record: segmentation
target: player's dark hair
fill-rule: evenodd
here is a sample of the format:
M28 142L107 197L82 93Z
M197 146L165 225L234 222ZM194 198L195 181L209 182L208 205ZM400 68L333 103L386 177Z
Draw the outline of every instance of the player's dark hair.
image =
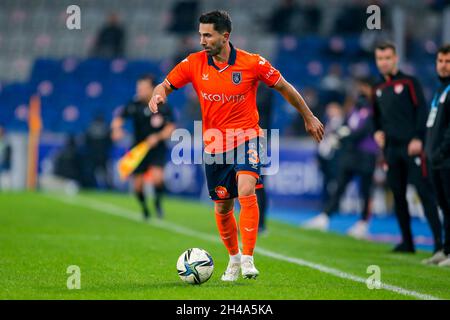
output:
M152 86L155 86L156 81L155 77L151 74L144 74L140 76L137 81L139 82L142 81L146 81L150 82Z
M389 41L383 41L385 42L381 42L376 45L375 49L382 50L391 49L396 55L396 48L395 44Z
M442 45L438 50L438 53L446 54L450 53L450 44L446 44Z
M205 24L213 24L215 30L221 33L227 32L231 33L232 27L232 22L230 16L226 11L220 10L216 10L206 13L202 14L199 19L199 22Z

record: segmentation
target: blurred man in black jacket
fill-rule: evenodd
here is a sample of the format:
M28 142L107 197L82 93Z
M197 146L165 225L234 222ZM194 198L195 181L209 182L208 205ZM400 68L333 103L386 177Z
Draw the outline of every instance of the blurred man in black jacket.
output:
M402 235L402 242L394 248L393 252L415 252L410 223L410 215L406 195L408 181L414 185L418 193L434 238L434 253L442 249L442 232L436 204L423 147L426 130L427 107L421 87L417 79L399 71L397 66L398 60L395 47L392 43L384 43L377 46L375 50L375 56L377 67L383 78L375 88L374 102L375 140L383 150L385 160L388 166L387 181L394 195L395 211Z
M427 156L431 161L431 175L439 205L443 213L444 219L445 242L443 250L439 251L432 257L423 261L425 264L439 264L439 266L445 266L450 267L450 43L441 47L438 51L436 62L436 68L441 84L434 96L426 125L427 129L425 149Z

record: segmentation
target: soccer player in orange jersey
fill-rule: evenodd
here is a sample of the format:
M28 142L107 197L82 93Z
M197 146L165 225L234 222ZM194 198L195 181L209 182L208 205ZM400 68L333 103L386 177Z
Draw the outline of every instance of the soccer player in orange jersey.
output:
M297 90L283 78L278 70L262 57L236 48L230 43L231 19L226 11L212 11L201 16L199 20L200 43L204 50L191 54L181 62L169 73L164 81L155 88L149 106L152 112L158 112L158 106L165 103L169 94L188 83L192 84L199 98L202 112L205 168L210 198L215 201L215 215L220 236L230 255L228 267L222 276L222 281L236 281L241 271L244 278L256 278L259 273L255 266L253 258L258 229L259 213L255 189L259 183L260 165L259 157L261 144L257 140L264 135L258 124L258 115L256 103L256 93L259 80L277 90L293 106L300 112L304 119L306 130L317 142L321 142L324 132L323 125L313 114ZM233 211L236 196L241 206L239 222L242 244L242 254L238 244L238 230ZM226 158L226 163L211 163L211 159L215 160Z

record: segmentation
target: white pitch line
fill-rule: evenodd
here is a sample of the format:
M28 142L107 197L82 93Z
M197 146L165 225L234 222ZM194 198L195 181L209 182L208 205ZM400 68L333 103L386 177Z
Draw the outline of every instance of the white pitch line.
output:
M133 211L108 203L91 199L83 196L78 196L74 198L63 196L46 195L51 198L69 204L92 209L108 214L125 218L136 221L142 221L139 214ZM367 279L350 274L334 268L329 267L298 258L291 257L258 247L255 250L258 254L275 259L307 267L341 278L365 284ZM213 235L197 231L170 222L158 220L149 222L148 225L160 228L188 236L194 237L211 242L221 243L218 237ZM385 283L381 283L380 288L389 291L399 294L412 297L423 300L441 300L441 298L426 294L421 293ZM78 199L83 201L76 201Z

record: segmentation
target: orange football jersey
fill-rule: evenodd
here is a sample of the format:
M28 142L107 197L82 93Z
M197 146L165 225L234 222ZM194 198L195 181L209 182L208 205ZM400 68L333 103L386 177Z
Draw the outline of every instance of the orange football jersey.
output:
M276 69L265 59L257 54L252 54L240 49L235 49L230 42L231 51L228 63L220 64L214 62L213 58L204 51L197 52L190 55L176 66L168 75L165 80L173 89L178 89L191 82L199 98L202 113L203 131L203 138L205 146L205 152L212 153L218 153L230 150L242 143L257 136L262 136L262 131L258 124L259 118L256 103L256 97L258 81L262 81L267 85L271 87L275 86L281 78L280 72Z

